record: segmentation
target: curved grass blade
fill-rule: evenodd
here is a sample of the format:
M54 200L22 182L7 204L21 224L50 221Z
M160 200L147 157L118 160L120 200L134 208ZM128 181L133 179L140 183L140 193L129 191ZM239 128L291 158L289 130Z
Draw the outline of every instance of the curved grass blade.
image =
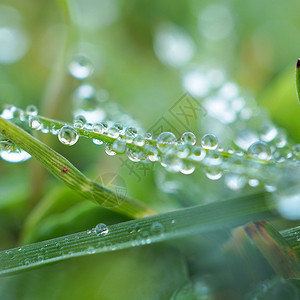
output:
M66 236L5 251L0 252L0 275L6 275L44 265L49 263L89 254L105 252L154 243L206 232L238 226L257 219L273 217L273 214L267 204L270 197L268 193L259 193L229 200L187 208L145 218L108 226L106 230L99 232L95 229Z
M121 197L115 192L89 179L64 157L16 125L0 117L0 130L1 134L17 145L29 153L34 157L57 178L86 198L94 201L104 207L127 215L131 217L138 218L154 214L152 210L143 203L136 200L128 196Z

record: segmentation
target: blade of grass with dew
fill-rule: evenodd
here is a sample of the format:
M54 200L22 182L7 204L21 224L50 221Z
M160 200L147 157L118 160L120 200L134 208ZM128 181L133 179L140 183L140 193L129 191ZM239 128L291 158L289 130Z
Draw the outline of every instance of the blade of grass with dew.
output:
M103 226L103 230L97 233L97 228L90 230L38 243L0 252L0 275L5 275L40 266L49 263L85 255L122 249L189 236L190 235L238 226L254 220L269 218L273 216L268 205L270 195L267 193L259 193L229 200L182 209L162 214L151 216L145 218L112 225L107 227Z
M30 154L34 157L55 176L66 184L86 198L93 200L102 206L127 215L131 217L138 218L154 214L152 210L143 203L127 196L120 198L115 192L89 179L64 157L19 127L8 121L0 117L0 130L1 134Z

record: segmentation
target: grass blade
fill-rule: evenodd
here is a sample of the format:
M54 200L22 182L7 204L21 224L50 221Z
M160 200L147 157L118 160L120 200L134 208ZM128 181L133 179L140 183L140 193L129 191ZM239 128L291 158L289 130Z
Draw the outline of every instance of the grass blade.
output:
M127 196L122 197L122 199L113 191L89 179L64 157L16 125L0 117L0 130L1 134L30 154L34 157L57 178L86 198L94 201L102 206L127 215L131 217L138 218L154 214L154 213L151 209L141 202Z
M91 230L62 237L5 251L0 252L0 275L5 275L29 269L49 263L85 255L123 249L146 244L163 241L195 234L233 227L241 225L251 221L274 216L267 204L269 196L267 192L224 201L182 209L171 212L113 225L108 227L108 233L102 236L98 236L95 230Z

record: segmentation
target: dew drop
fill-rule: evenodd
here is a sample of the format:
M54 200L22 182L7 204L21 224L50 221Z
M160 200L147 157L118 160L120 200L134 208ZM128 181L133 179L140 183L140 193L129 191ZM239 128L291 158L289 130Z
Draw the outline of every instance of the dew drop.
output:
M229 189L234 190L234 191L242 189L245 185L247 181L245 177L238 174L235 174L231 173L226 175L224 179L225 183Z
M195 137L194 133L190 132L186 132L182 135L181 140L181 142L184 143L188 143L194 145L195 145L196 141L196 135Z
M126 149L126 142L123 140L118 140L114 141L114 142L112 146L112 150L116 152L117 153L121 154L125 153Z
M79 137L79 136L76 130L72 126L66 125L61 128L58 134L58 138L61 143L66 145L71 146L75 144L78 141Z
M205 158L206 154L206 152L202 147L198 146L194 146L191 151L191 153L190 158L194 160L195 161L201 161Z
M156 222L152 224L150 230L152 235L160 235L164 233L164 228L162 224L158 222Z
M250 178L248 182L249 186L253 187L257 187L259 184L259 180L254 178L251 179Z
M188 162L182 162L181 165L180 171L181 173L186 175L191 174L194 172L195 168L196 167L192 164Z
M222 170L218 167L207 167L205 173L206 177L212 180L217 180L221 178L223 174Z
M107 130L107 135L110 137L115 139L119 137L119 129L116 127L113 126L111 127Z
M29 127L35 130L40 130L42 127L42 123L38 117L34 116L32 117L30 117L29 120Z
M175 144L176 146L177 141L176 137L173 133L169 132L162 132L157 138L157 147L158 147L160 151L169 151L171 148L172 150Z
M178 146L177 144L176 151L176 155L180 158L186 158L190 153L190 148L188 144L179 144Z
M84 79L93 74L94 68L90 60L86 56L82 56L82 55L74 58L69 65L69 71L72 76L78 79Z
M112 156L116 155L116 152L112 149L112 145L107 143L105 145L105 150L106 154L110 155L108 156Z
M216 149L218 145L218 141L217 137L213 134L207 134L203 136L201 140L201 144L204 149L208 149L212 150Z
M145 142L145 138L141 135L140 136L139 134L135 136L133 142L133 144L140 147L144 146Z
M108 228L104 223L100 223L95 227L95 231L98 236L103 236L108 234Z
M26 114L30 115L31 116L37 116L38 114L38 110L36 106L34 105L30 105L28 106L27 106L25 110Z
M266 143L258 141L258 142L253 143L249 148L247 153L253 157L264 160L269 160L271 157L271 152L269 147Z
M134 138L137 134L137 132L136 128L132 127L127 127L125 131L125 135L130 138Z

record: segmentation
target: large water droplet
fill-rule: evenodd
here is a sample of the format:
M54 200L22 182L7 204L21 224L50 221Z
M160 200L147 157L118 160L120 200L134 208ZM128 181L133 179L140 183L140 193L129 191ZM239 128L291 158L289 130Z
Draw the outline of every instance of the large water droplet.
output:
M204 149L216 149L218 145L218 141L217 137L213 134L207 134L203 136L201 140L201 144Z
M249 148L247 153L253 157L255 157L264 160L269 160L271 157L271 152L269 147L266 143L258 141L258 142L253 143Z
M109 230L106 224L102 223L99 223L95 228L95 233L99 236L104 236L108 234Z
M71 146L73 145L78 141L79 137L79 136L76 130L72 126L66 125L61 128L58 134L58 138L60 142L66 145Z

